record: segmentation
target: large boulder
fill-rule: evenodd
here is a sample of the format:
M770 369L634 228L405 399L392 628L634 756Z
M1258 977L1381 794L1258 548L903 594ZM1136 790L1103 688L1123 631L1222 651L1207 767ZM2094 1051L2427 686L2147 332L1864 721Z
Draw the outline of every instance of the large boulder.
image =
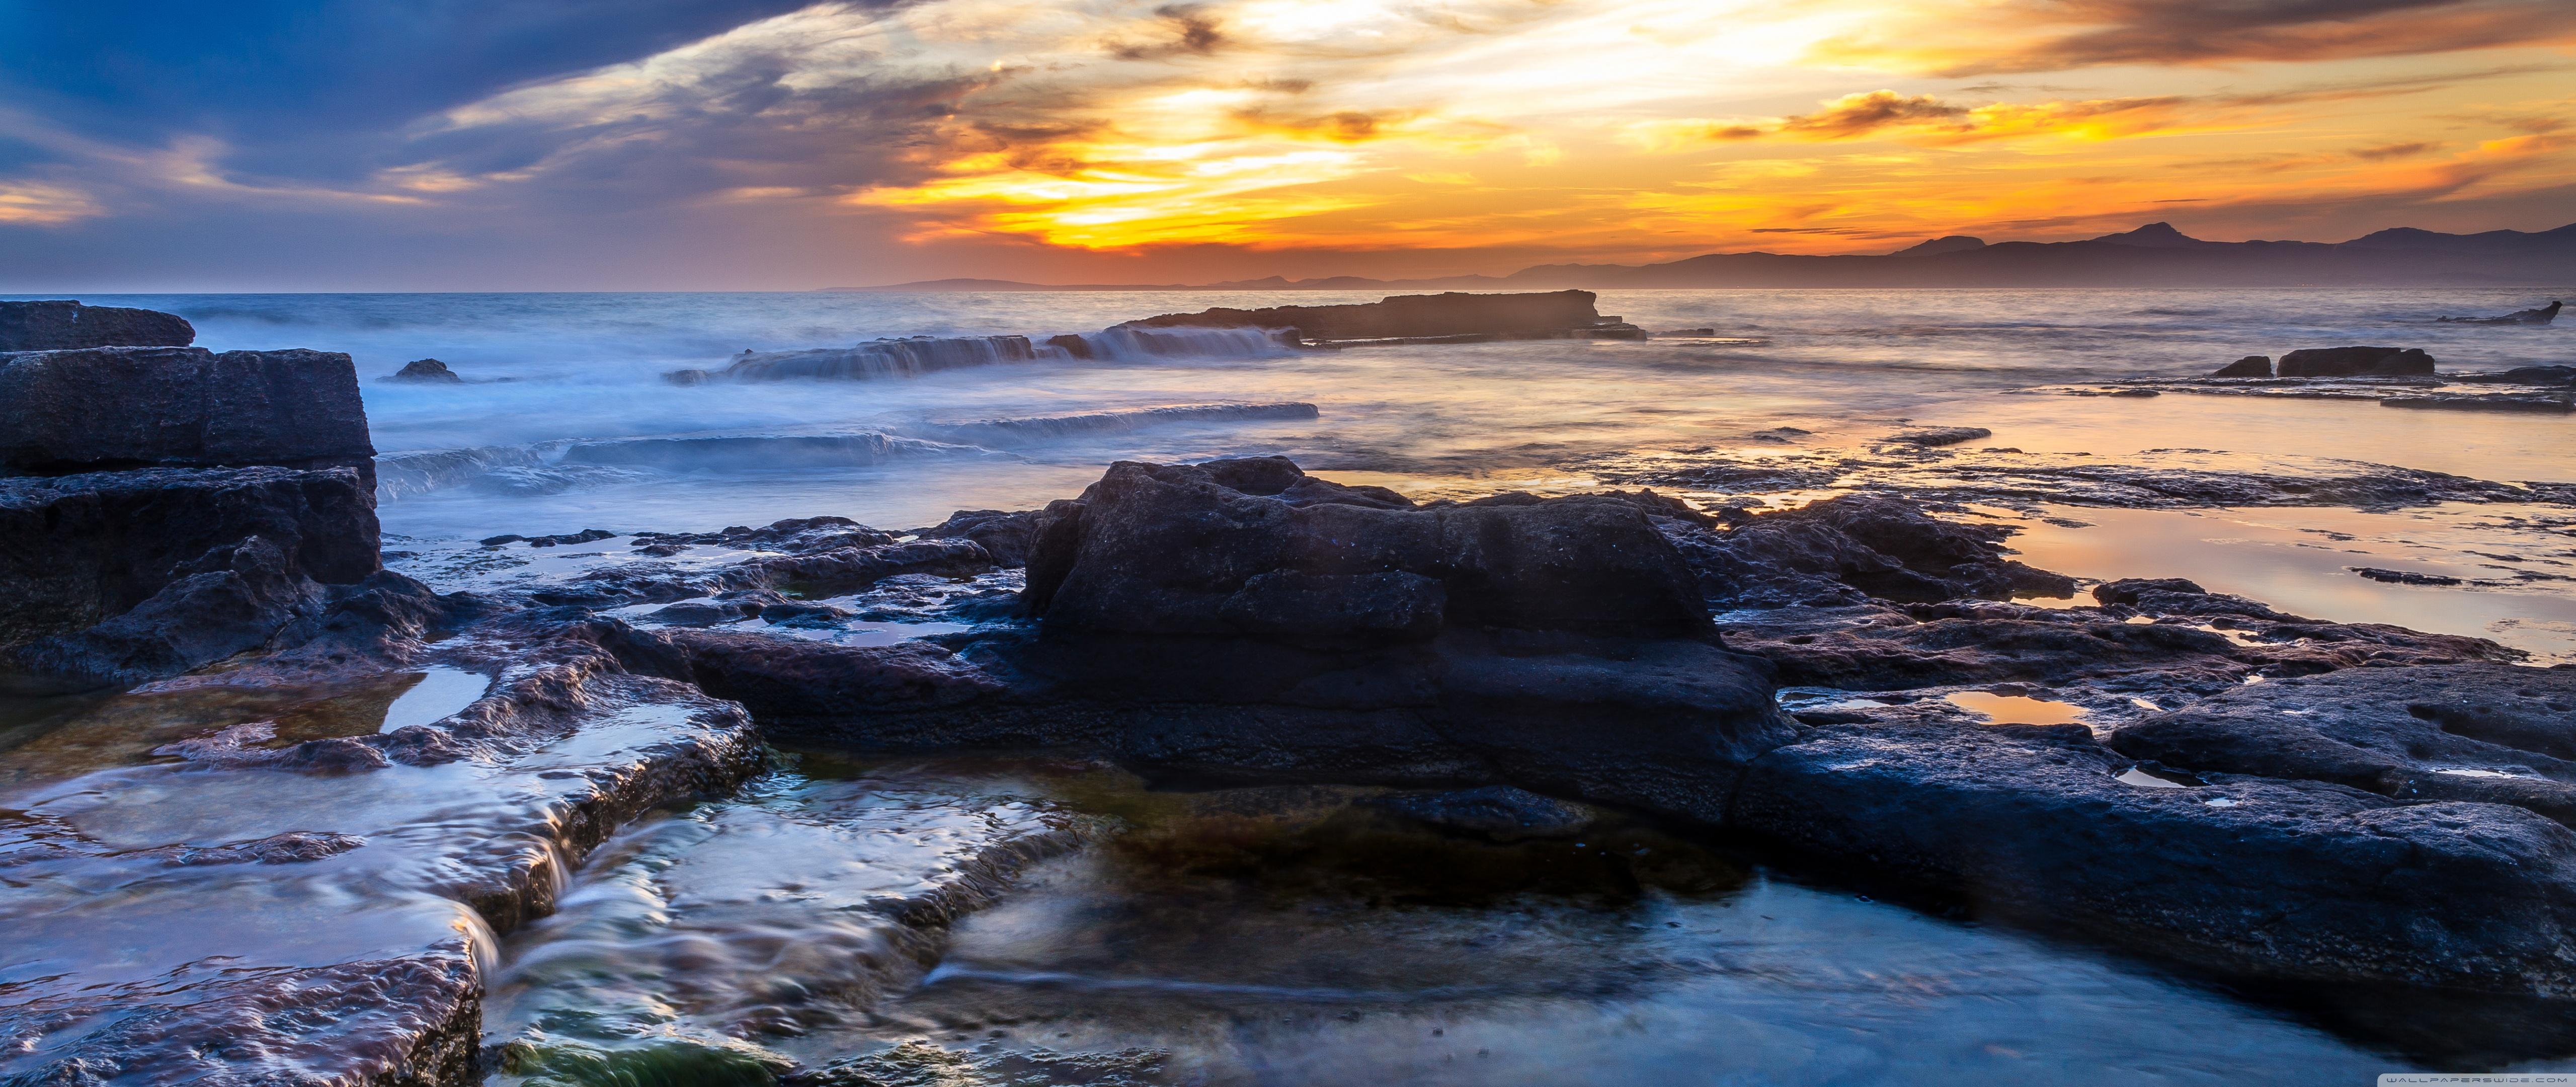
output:
M0 419L0 469L44 472L146 466L347 465L372 475L372 446L351 358L345 354L302 350L213 352L189 347L112 347L0 355L0 401L10 408Z
M194 342L195 331L187 320L172 314L142 309L86 306L74 300L0 302L0 352L70 349L113 346L186 346Z
M1619 499L1582 497L1541 502L1514 497L1427 508L1394 507L1386 491L1344 488L1308 477L1283 458L1250 458L1191 467L1118 462L1076 502L1053 505L1029 557L1028 601L1050 630L1197 636L1240 635L1333 643L1424 640L1451 626L1580 632L1634 638L1702 638L1712 631L1689 567L1636 504Z
M2422 349L2367 346L2293 350L2279 359L2278 374L2284 377L2422 376L2435 374L2436 360Z

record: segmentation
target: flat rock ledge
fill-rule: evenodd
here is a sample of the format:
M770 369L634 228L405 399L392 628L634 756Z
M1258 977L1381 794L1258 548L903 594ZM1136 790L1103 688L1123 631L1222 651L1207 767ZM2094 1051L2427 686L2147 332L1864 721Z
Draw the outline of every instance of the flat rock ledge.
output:
M567 870L620 826L654 807L730 790L763 763L758 737L740 708L666 681L628 675L605 656L572 643L541 648L482 699L444 721L383 734L265 747L262 726L245 726L162 749L179 762L94 773L10 798L0 829L0 919L20 948L45 948L55 956L12 972L28 979L0 992L0 1083L463 1084L479 1081L481 1002L494 936L550 911ZM204 834L241 836L231 843L195 840ZM259 800L228 811L246 788Z

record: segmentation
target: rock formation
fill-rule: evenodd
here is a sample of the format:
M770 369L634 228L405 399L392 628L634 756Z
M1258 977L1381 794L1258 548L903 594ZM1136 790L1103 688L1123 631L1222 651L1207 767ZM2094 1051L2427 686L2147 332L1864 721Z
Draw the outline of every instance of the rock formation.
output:
M343 606L375 607L359 598L387 592L426 602L426 589L379 570L371 445L353 368L347 355L307 351L210 352L200 348L115 346L0 353L0 548L0 676L11 686L75 689L128 684L187 671L246 650L292 645L323 632Z

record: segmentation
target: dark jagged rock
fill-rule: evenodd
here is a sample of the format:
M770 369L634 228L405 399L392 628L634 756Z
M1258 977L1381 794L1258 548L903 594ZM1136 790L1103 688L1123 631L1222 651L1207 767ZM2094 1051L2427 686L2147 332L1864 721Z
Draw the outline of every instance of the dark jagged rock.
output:
M2551 324L2562 309L2563 302L2554 300L2546 306L2524 310L2501 316L2487 317L2456 317L2446 316L2436 319L2443 323L2482 324L2487 325L2529 325L2538 326Z
M2274 376L2272 357L2263 355L2248 355L2215 371L2209 376L2221 378L2268 378Z
M1666 530L1693 567L1708 601L1723 607L1772 607L1800 604L1855 603L1868 596L1900 601L1937 601L1956 597L2069 596L2074 590L2073 580L2004 558L2001 544L2011 530L1935 519L1913 502L1857 493L1787 511L1759 515L1721 532L1675 527Z
M995 564L1007 568L1024 566L1035 543L1040 511L959 510L938 525L914 530L909 534L926 539L964 538L978 543L991 555Z
M400 370L388 377L388 381L425 384L463 384L463 378L456 374L442 361L433 358L416 360L408 363Z
M0 479L0 586L0 646L8 649L10 668L84 686L181 672L252 647L318 614L320 585L354 585L376 574L378 530L371 496L351 469L300 470L267 467L232 469L168 469Z
M352 363L346 354L297 350L212 352L188 347L112 347L0 355L0 402L10 406L0 425L0 469L51 472L151 466L353 466L372 477L374 453Z
M1605 321L1594 308L1596 295L1583 290L1520 294L1474 294L1453 292L1436 295L1391 296L1375 303L1321 306L1285 306L1246 310L1219 307L1190 314L1166 314L1127 323L1139 327L1246 327L1294 329L1307 340L1400 339L1489 335L1498 338L1562 338L1596 326Z
M76 301L0 302L0 352L36 351L123 346L184 347L193 343L195 331L188 321L173 314L130 308L86 306Z
M2367 346L2353 346L2340 348L2315 348L2292 351L2280 359L2278 370L2280 377L2413 376L2435 374L2436 359L2420 349Z
M2119 728L2107 742L2121 753L2190 771L2329 782L2405 801L2470 801L2520 806L2564 824L2576 825L2576 669L2535 669L2492 664L2465 664L2442 667L2353 669L2229 690L2173 712L2148 717Z
M1735 824L1815 860L1829 860L1868 877L1965 900L1980 914L2117 944L2236 976L2271 980L2386 984L2562 999L2576 998L2576 963L2565 950L2576 938L2576 833L2528 812L2497 804L2399 804L2385 797L2322 782L2217 776L2200 787L2140 786L2117 778L2134 761L2097 744L2084 727L1891 725L1828 725L1753 762L1732 808Z

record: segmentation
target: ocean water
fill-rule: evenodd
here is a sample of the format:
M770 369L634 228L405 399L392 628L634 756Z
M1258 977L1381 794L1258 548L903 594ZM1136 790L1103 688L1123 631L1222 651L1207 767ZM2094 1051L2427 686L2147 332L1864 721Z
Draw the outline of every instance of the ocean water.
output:
M845 347L879 337L1089 333L1130 318L1204 308L1372 301L1374 294L1294 292L180 295L88 296L86 302L159 308L188 316L212 349L304 347L352 353L385 464L411 453L497 449L520 464L407 489L389 472L381 515L397 549L432 550L499 533L694 531L830 512L893 530L936 522L956 508L1028 508L1077 493L1111 461L1280 453L1330 477L1436 496L1596 488L1602 459L1640 451L1779 448L1778 427L1797 428L1796 448L1850 447L1913 425L1971 425L1995 430L1991 443L2058 457L2120 458L2155 449L2192 448L2216 465L2256 472L2290 458L2337 458L2503 481L2576 481L2576 417L2386 410L2366 402L2178 396L2140 399L2052 395L2061 383L2201 375L2243 355L2359 343L2425 347L2451 372L2576 361L2576 329L2437 325L2435 316L2513 311L2550 296L2550 290L2478 288L2434 291L2269 290L1639 291L1604 293L1598 308L1654 330L1709 329L1709 336L1298 351L1220 343L1203 352L1001 363L877 380L669 383L669 371L722 368L736 352ZM2553 660L2576 656L2575 555L2568 519L2539 506L2405 510L2292 555L2278 538L2352 511L2267 510L2268 529L2170 511L2018 519L2035 554L2064 557L2081 577L2192 576L2261 598L2276 585L2324 615L2495 637ZM856 458L764 444L632 446L567 454L569 444L665 438L882 435L924 438ZM1184 418L1156 423L1063 419L1182 405L1312 403L1313 418ZM2395 567L2503 583L2447 589L2362 582L2350 566ZM416 358L440 358L467 382L413 386L384 379ZM1028 420L1008 442L955 425Z

